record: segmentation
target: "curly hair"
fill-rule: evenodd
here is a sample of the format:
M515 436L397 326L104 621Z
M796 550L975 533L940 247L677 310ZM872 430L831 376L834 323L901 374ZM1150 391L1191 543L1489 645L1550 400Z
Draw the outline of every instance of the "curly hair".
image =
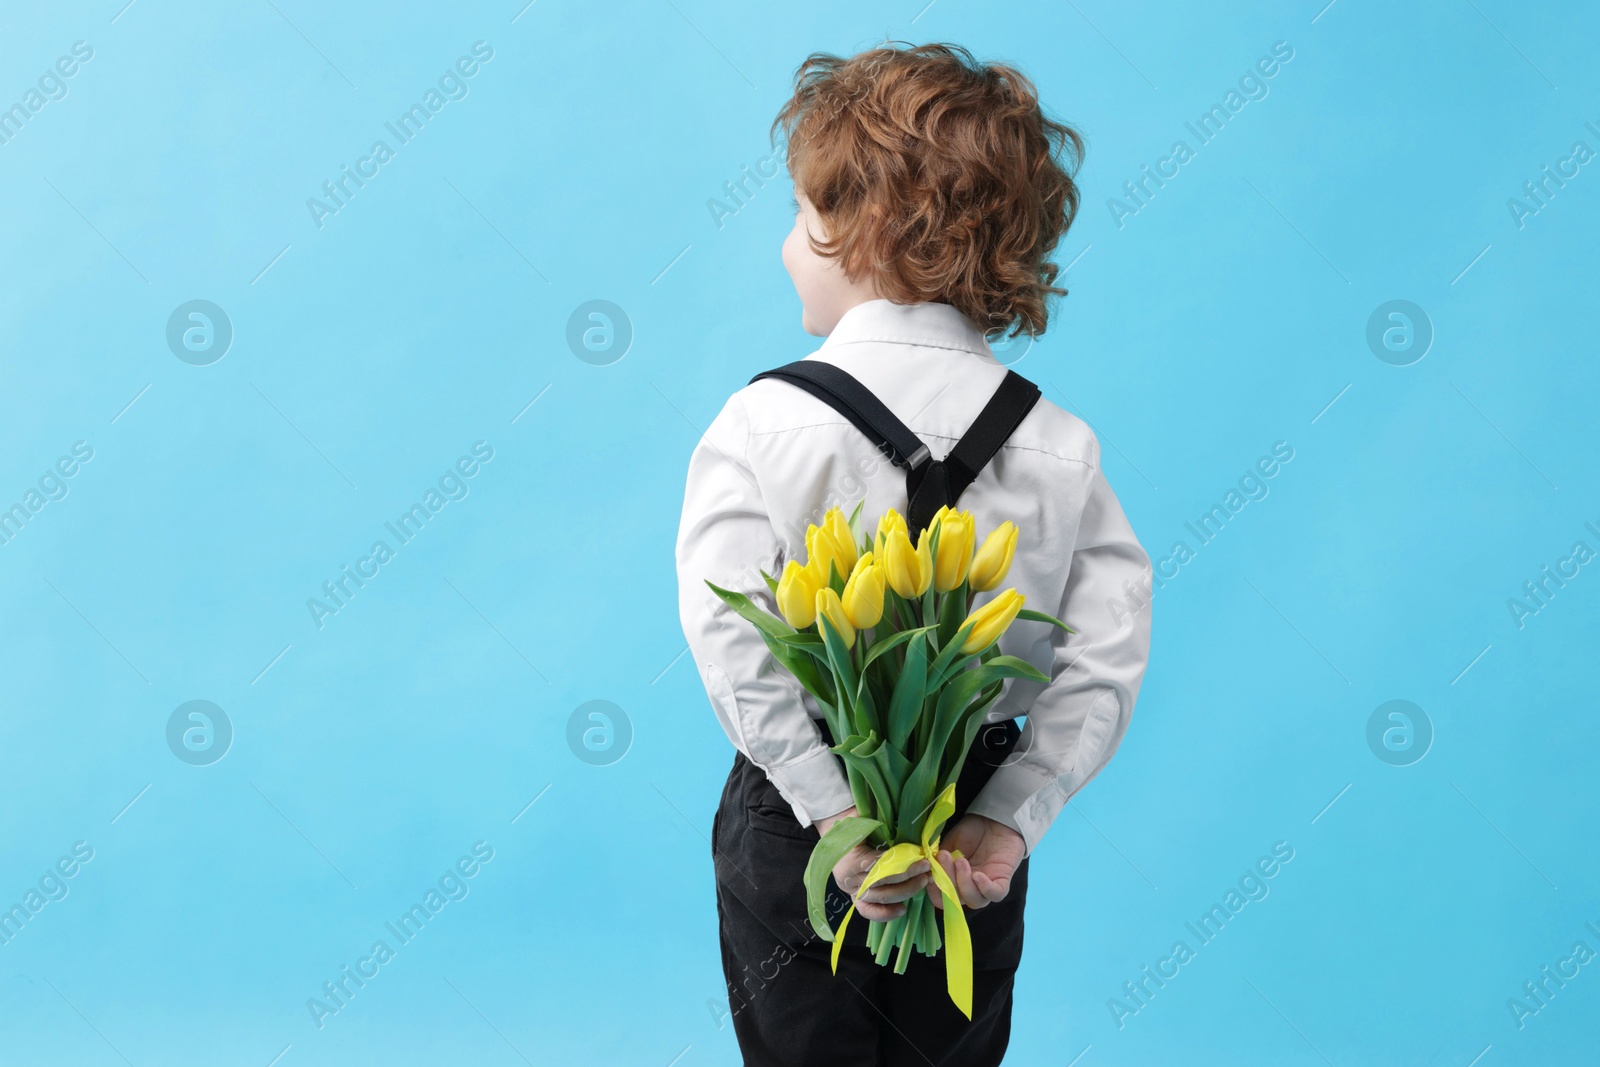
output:
M1060 269L1047 258L1076 216L1080 194L1073 178L1082 161L1083 140L1075 128L1044 116L1032 81L1011 66L979 63L960 45L895 42L846 58L814 52L796 70L793 94L772 124L773 135L782 127L789 170L796 187L815 207L831 238L810 243L817 254L840 259L849 278L871 276L880 295L896 303L941 302L952 304L991 335L997 331L1038 336L1046 331L1048 297L1067 293L1053 284Z

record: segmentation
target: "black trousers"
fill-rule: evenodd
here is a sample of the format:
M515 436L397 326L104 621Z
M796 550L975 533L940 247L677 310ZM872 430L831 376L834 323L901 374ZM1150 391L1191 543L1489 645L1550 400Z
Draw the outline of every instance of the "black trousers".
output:
M835 976L830 969L831 943L819 939L807 919L802 874L818 835L816 827L803 827L764 773L741 754L735 758L714 822L713 845L721 950L732 1022L747 1067L991 1067L1001 1062L1009 1040L1014 976L1021 958L1028 861L1019 865L1006 900L967 913L974 953L973 1019L967 1020L947 997L944 952L932 958L913 952L905 975L875 964L864 942L869 923L858 915L852 918ZM1020 731L1013 720L982 727L957 783L955 821L1014 746ZM826 908L835 930L850 901L830 876Z

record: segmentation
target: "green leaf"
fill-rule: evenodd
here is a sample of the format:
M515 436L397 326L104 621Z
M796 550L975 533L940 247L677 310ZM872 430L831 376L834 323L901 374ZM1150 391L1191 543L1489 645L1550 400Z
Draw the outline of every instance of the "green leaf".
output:
M813 642L822 640L811 634L802 634L784 621L763 609L745 595L724 589L707 580L707 585L740 616L754 625L777 661L795 676L802 686L824 703L835 701L835 687L826 682L821 673L803 652L826 662L820 650L813 647Z
M706 584L740 616L753 624L762 632L776 637L796 633L795 629L786 622L757 605L748 597L740 593L724 589L707 580Z
M1023 609L1018 614L1017 618L1022 620L1048 623L1070 633L1078 632L1058 619L1045 613L1030 609Z
M1013 664L990 664L959 673L939 694L932 725L918 762L901 793L896 829L900 839L915 840L922 819L938 794L936 786L944 777L946 748L952 733L962 720L962 716L979 693L994 681L1008 677L1022 676L1022 670Z
M898 790L891 790L882 768L876 758L876 749L885 742L874 734L869 734L863 739L854 735L832 750L849 766L854 767L865 781L873 796L876 816L887 823L891 822L898 798ZM851 746L850 741L858 742Z
M991 658L985 665L986 668L1008 668L1018 673L1005 675L1002 677L1019 677L1038 682L1048 683L1049 678L1030 662L1011 655L1002 655Z
M880 732L887 734L886 727L882 725L882 717L887 715L894 688L900 673L900 668L896 661L898 657L890 654L873 662L865 668L863 685L869 687L875 711L875 721L880 723Z
M967 583L964 581L954 589L942 595L939 611L938 626L939 642L941 646L946 645L956 633L967 616Z
M857 733L870 734L881 732L876 703L870 686L866 685L866 678L864 674L857 686L854 708L855 728Z
M1048 680L1030 663L1013 656L1000 656L990 663L978 668L970 673L983 677L983 686L998 679L1023 677L1033 680Z
M819 669L817 661L804 652L796 650L777 638L762 632L760 635L776 661L791 672L806 690L821 701L832 701L836 699L831 677Z
M939 772L940 754L931 750L925 753L909 777L901 798L901 805L895 825L897 838L904 840L918 840L921 824L931 808L934 796L934 784Z
M935 714L935 728L929 740L928 753L940 755L951 732L958 723L962 712L971 704L974 698L992 679L990 673L994 668L980 667L962 673L940 692Z
M852 534L858 538L858 544L860 535L858 527L859 517L865 504L865 496L857 504L851 513L847 521L847 525L851 528Z
M945 644L929 669L929 681L927 687L930 693L938 690L956 673L963 669L971 659L971 654L962 655L960 649L972 627L963 625Z
M947 769L942 779L937 783L935 796L958 779L968 754L983 723L985 712L998 696L1002 687L997 683L981 692L979 698L964 713L965 717L961 727L950 739L944 759Z
M779 583L778 579L766 573L764 568L758 568L759 572L766 583L771 592L776 595Z
M873 793L858 768L847 761L841 761L845 769L848 783L855 806L859 815L878 821ZM881 839L877 844L888 844L887 828L880 832L876 832Z
M913 769L912 765L903 753L885 739L873 752L873 757L877 762L894 796L898 797L906 781Z
M884 829L883 824L877 820L858 816L851 816L837 821L814 847L804 872L803 879L806 891L808 917L818 936L831 943L834 933L828 923L825 905L826 885L833 868L848 852L876 831Z
M778 635L774 639L787 646L808 652L826 663L825 643L820 635L808 632L797 632L792 634Z
M773 637L763 634L762 636L777 658L780 648L783 654L779 661L788 667L792 660L815 667L819 666L825 670L830 667L825 647L820 638L816 638L814 642L799 642L790 637ZM804 678L799 669L789 667L798 677ZM817 691L808 683L806 687L814 693ZM803 637L815 635L794 635L794 637Z
M897 749L904 750L922 709L927 677L927 643L922 641L916 641L908 647L906 658L892 696L888 712L887 732L890 743Z
M856 687L856 676L848 649L838 631L826 617L819 615L818 622L826 648L827 658L839 683L841 695L855 692ZM853 707L844 710L853 713Z
M875 642L871 647L865 661L865 665L869 665L885 653L917 636L929 632L934 627L921 627L901 631L887 639Z

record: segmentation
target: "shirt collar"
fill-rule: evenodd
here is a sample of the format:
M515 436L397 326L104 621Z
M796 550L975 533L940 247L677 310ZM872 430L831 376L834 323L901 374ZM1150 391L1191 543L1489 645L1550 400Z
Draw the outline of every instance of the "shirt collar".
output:
M992 362L996 361L981 329L955 307L946 303L928 302L907 305L880 298L867 301L848 309L821 345L818 355L840 346L864 342L882 342L947 349L972 353Z

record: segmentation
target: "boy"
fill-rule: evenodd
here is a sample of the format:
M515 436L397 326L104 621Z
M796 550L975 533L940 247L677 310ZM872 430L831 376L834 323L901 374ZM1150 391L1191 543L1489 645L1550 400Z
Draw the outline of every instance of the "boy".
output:
M715 712L738 752L714 822L713 847L722 955L736 1037L750 1065L998 1065L1009 1039L1012 983L1020 958L1028 856L1067 800L1106 764L1125 732L1144 673L1150 635L1149 564L1100 469L1099 442L1082 422L1044 399L1036 400L959 499L983 531L1011 519L1022 531L1007 582L1078 633L1018 621L1000 641L1003 652L1028 659L1051 679L1048 685L1013 679L991 709L957 785L957 808L937 853L968 911L974 951L973 1019L965 1019L945 995L944 958L913 955L905 975L874 964L863 943L867 923L853 923L835 974L806 917L802 872L820 833L856 809L815 701L773 661L756 632L706 588L707 578L773 605L759 570L777 575L788 558L804 558L804 530L834 504L848 512L864 497L863 520L908 507L906 475L834 406L787 381L763 378L732 395L692 455L676 552L682 624ZM1046 259L1076 214L1082 141L1071 128L1043 117L1031 82L1010 67L980 64L958 46L880 47L848 59L816 54L799 67L793 96L780 113L795 190L796 222L782 255L803 306L802 328L827 340L809 358L847 370L938 456L948 457L1007 374L985 339L1007 331L1043 334L1058 267ZM868 919L891 919L930 884L926 860L861 894L857 908ZM861 845L834 867L828 906L834 926L875 856Z

